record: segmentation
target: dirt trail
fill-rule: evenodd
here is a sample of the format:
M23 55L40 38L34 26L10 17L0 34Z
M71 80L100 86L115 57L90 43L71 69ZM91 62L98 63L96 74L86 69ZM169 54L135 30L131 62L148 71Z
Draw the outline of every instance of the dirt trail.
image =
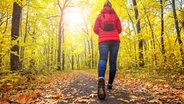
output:
M125 103L132 104L149 104L153 103L158 104L155 102L147 102L154 98L150 95L142 92L143 91L138 92L130 93L129 92L125 87L120 84L118 80L115 81L113 90L109 91L111 90L106 89L106 99L104 100L99 100L97 96L97 79L96 75L88 74L84 72L78 72L74 74L72 74L71 79L73 79L70 83L61 89L61 93L66 96L65 97L61 97L58 101L57 104L66 104L71 103L76 104L80 103L97 104L127 104ZM107 80L106 78L106 82L107 84Z
M20 85L6 93L0 93L1 96L4 96L4 98L0 98L0 104L184 104L184 91L182 87L174 88L170 85L167 83L163 84L159 83L158 84L154 84L150 82L144 82L139 79L131 78L124 76L124 78L119 74L118 73L113 84L114 85L112 90L110 90L106 89L106 99L104 100L99 100L97 96L97 74L87 73L89 72L83 71L72 71L70 74L66 73L67 74L62 74L58 73L50 76L47 80L46 82L38 83L37 84L37 88L35 89L27 89L26 86L30 86L32 84L28 84L24 85L25 86ZM106 79L106 85L108 80L109 79ZM108 76L105 77L108 78Z

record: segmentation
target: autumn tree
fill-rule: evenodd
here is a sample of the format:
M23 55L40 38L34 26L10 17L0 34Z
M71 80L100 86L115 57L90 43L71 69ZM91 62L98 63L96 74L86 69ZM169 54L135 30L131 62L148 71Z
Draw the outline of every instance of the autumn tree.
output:
M58 0L58 4L60 11L60 19L59 23L58 36L58 55L57 59L58 65L58 70L61 70L61 44L64 43L64 23L63 19L64 15L64 10L68 7L69 7L70 4L72 0L64 0L63 6L61 6L60 1L61 0ZM64 70L65 61L65 57L64 50L63 48L62 57L62 69Z
M184 65L184 55L183 48L183 44L180 33L179 25L177 13L176 14L175 0L172 0L173 16L174 16L175 27L177 36L178 43L180 47L180 50L179 48L182 60L182 65Z
M150 30L149 34L151 34L152 39L151 40L151 44L153 48L152 50L154 51L153 54L153 65L156 64L157 66L157 56L155 52L156 50L155 34L154 30L154 26L151 20L151 16L149 15L151 11L152 12L153 11L148 10L150 9L146 7L147 2L146 4L143 4L143 1L140 1L143 7L145 17L147 18L144 19L146 24L147 23L148 23L148 27Z
M161 16L161 51L164 58L164 62L166 62L165 51L164 39L164 35L163 37L164 33L164 14L163 10L164 12L163 5L163 0L160 0Z
M17 70L21 68L20 58L19 53L19 43L18 45L19 41L17 40L19 36L20 21L21 15L21 13L22 7L18 5L15 1L13 7L12 23L11 36L12 45L11 50L11 55L10 59L11 65L11 70Z
M140 35L141 27L140 28L140 23L139 12L137 7L137 3L136 0L132 0L134 8L136 23L137 36L138 35ZM139 45L138 43L139 49L139 59L140 63L139 61L139 66L144 66L144 62L143 51L143 46L144 40L140 38L143 38L140 36L139 41Z

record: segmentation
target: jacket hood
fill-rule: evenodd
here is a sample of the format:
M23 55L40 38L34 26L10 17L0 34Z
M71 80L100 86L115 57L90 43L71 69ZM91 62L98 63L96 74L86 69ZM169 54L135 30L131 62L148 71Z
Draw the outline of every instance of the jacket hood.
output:
M105 7L101 10L101 13L111 13L116 14L114 9L113 8Z

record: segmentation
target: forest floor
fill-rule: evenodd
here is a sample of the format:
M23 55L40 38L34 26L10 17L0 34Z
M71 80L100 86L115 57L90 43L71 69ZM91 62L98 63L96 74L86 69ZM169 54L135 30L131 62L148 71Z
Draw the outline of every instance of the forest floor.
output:
M37 104L78 104L82 103L87 104L127 104L166 104L184 104L184 87L173 87L169 84L165 83L159 84L160 83L155 84L150 82L145 82L139 79L132 78L126 77L122 78L122 75L118 73L115 79L113 89L111 90L106 90L106 100L99 100L97 96L97 73L84 71L76 70L62 74L59 73L57 74L47 76L46 82L37 82L34 84L31 83L27 84L21 84L17 85L9 90L1 89L0 96L1 94L0 104L30 104L28 103ZM35 87L27 87L29 86L37 86ZM106 74L106 79L108 77ZM107 83L108 78L106 82Z

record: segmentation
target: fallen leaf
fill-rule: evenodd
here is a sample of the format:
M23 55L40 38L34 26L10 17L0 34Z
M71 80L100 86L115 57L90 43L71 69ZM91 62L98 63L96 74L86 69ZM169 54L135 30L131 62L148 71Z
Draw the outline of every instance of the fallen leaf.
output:
M154 99L147 102L154 103L162 104L162 102L161 101L157 99Z
M164 85L165 88L169 88L169 85L167 84Z
M138 100L138 97L133 95L132 95L129 97L133 100Z
M8 100L6 99L1 99L0 102L0 104L10 104Z
M93 97L97 97L97 94L90 94L89 96L93 98Z
M78 103L76 102L81 103L85 103L89 104L90 103L89 98L90 97L84 96L80 97L77 97L74 101L73 103Z
M145 100L145 97L139 97L140 100L143 101Z
M37 89L33 92L35 93L33 94L40 95L42 91Z
M164 94L164 93L168 92L167 89L163 89L159 91L160 94Z
M168 96L164 96L160 97L160 100L164 101L168 99Z
M60 94L55 95L58 97L62 97L64 95Z
M44 97L46 98L55 99L59 99L59 98L64 96L61 94L58 94L54 95L49 95Z
M117 98L117 100L127 103L129 103L129 101L122 98Z
M31 94L21 94L16 101L21 104L27 104L31 103L32 99L32 98Z
M73 98L73 96L69 95L65 95L67 96L63 96L62 99L65 100Z
M76 102L83 103L89 103L89 99L80 99Z
M180 94L180 99L184 100L184 94L182 94L181 96Z

